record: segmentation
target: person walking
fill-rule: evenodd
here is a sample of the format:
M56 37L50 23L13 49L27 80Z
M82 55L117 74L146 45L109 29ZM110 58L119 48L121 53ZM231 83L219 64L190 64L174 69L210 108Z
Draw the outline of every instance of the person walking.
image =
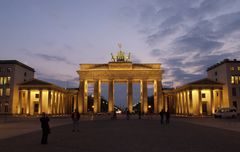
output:
M138 115L139 117L137 118L141 119L141 110L138 111Z
M126 117L128 121L130 118L130 113L128 109L127 108Z
M163 108L160 113L160 119L162 125L164 122L164 118L165 110Z
M168 109L166 112L166 124L169 124L170 122L170 113Z
M73 127L72 132L78 131L79 133L79 124L80 114L76 108L75 110L72 114L71 116L73 123Z
M42 131L42 135L41 144L48 144L48 134L50 134L50 130L49 123L47 122L51 121L49 119L43 111L42 116L40 119Z

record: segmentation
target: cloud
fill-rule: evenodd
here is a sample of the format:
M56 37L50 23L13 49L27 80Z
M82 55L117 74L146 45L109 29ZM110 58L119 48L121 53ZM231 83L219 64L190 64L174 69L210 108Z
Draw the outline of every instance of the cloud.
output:
M236 56L240 54L240 47L239 43L240 39L240 1L234 0L180 0L182 1L176 0L158 0L142 6L138 8L140 16L139 21L139 31L146 38L146 42L150 49L149 54L153 57L158 59L162 63L165 70L164 77L164 83L167 85L172 84L168 82L173 81L180 85L202 77L206 77L206 68L226 58L236 58Z

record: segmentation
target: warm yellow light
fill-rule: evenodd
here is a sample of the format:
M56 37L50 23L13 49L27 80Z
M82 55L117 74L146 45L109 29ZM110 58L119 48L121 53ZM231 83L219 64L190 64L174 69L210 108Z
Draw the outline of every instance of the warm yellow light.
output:
M231 84L234 84L234 76L231 76Z
M148 108L151 108L151 105L149 105Z

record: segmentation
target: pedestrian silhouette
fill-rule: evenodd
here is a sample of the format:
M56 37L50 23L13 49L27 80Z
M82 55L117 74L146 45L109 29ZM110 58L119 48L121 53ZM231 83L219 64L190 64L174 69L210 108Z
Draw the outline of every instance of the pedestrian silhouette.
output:
M138 113L139 119L141 119L141 113L140 109Z
M50 128L48 123L50 120L49 119L43 111L42 116L40 119L42 131L42 135L41 144L48 144L48 140L47 142L48 138L48 134L50 134Z
M162 125L164 122L164 118L165 110L163 108L160 113L159 112L160 115L160 119Z
M170 113L168 109L165 115L166 115L166 124L169 124L170 122Z
M130 118L130 113L128 109L127 108L126 117L128 121Z
M113 111L113 116L110 118L116 120L117 119L116 110Z
M76 108L75 110L72 114L71 116L73 123L73 129L72 130L73 132L78 131L79 133L79 124L80 114Z

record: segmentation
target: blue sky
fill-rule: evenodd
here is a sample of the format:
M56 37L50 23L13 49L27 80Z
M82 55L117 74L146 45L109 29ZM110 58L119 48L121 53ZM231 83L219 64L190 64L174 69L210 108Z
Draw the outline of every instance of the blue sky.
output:
M32 67L36 70L36 77L40 79L51 81L63 86L67 84L71 86L78 86L77 82L78 78L77 71L80 63L105 63L109 62L111 58L110 53L116 53L118 50L117 43L122 43L123 49L132 54L132 61L140 63L161 63L164 70L165 70L163 84L169 86L173 81L173 86L177 86L206 76L206 68L226 58L235 59L239 59L240 53L240 0L0 0L0 48L1 54L0 59L16 59Z

